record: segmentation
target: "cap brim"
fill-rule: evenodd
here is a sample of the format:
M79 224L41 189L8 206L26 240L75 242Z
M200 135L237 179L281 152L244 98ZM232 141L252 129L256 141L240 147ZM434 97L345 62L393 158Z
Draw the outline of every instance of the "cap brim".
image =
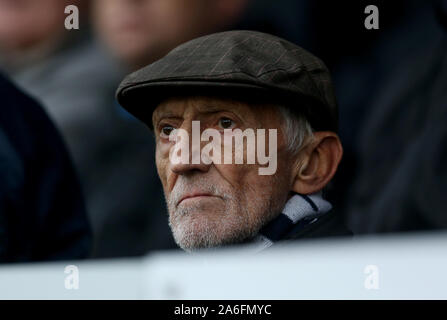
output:
M230 81L226 82L219 78L219 81L180 80L158 81L126 85L118 89L117 94L117 99L120 105L133 115L145 123L152 129L152 113L163 100L170 97L191 96L208 96L232 99L256 103L276 103L280 105L293 105L292 111L302 111L308 118L312 125L317 124L319 128L313 128L316 130L327 130L336 131L336 128L331 128L331 119L324 120L318 111L318 119L314 119L317 110L326 109L319 101L307 96L282 90L276 88L264 87L250 83L246 83Z

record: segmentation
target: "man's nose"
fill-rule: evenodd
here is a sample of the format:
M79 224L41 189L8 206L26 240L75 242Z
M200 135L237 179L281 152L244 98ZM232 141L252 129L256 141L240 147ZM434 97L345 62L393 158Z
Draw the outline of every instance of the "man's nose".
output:
M194 164L190 163L186 164L182 163L176 164L171 164L171 171L179 175L183 175L191 173L198 172L205 173L209 171L210 165L205 164L202 162L198 163L200 164Z
M184 130L182 136L177 143L177 147L181 150L188 150L189 156L185 158L182 158L182 161L171 161L171 169L174 173L179 174L184 174L191 173L195 171L204 173L209 171L211 164L205 164L202 160L201 150L205 143L201 141L200 136L200 127L195 129L198 130L199 135L195 137L192 133L192 126L187 125L182 128ZM194 121L195 126L200 125Z

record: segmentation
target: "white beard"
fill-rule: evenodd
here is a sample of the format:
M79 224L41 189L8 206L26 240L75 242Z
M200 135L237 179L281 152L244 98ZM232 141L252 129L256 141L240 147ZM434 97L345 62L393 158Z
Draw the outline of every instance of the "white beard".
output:
M244 207L241 207L240 195L234 195L230 192L208 182L206 178L198 177L192 179L179 177L167 201L169 212L169 222L175 241L180 247L186 251L192 251L199 249L217 247L239 243L247 239L253 238L263 226L279 214L282 206L273 205L272 199L258 199L249 204ZM190 189L193 184L200 185L201 191L217 195L223 199L224 203L223 213L219 216L215 214L206 215L205 213L195 214L200 208L200 204L192 206L183 207L181 203L176 206L186 190Z

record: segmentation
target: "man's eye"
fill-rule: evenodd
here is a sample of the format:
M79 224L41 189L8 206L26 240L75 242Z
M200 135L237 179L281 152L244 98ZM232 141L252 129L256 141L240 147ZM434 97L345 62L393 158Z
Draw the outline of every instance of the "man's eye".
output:
M161 134L164 136L169 137L169 136L174 129L174 127L169 125L164 125L161 129Z
M219 126L224 129L230 129L234 127L235 126L235 122L232 120L228 118L223 118L219 119Z

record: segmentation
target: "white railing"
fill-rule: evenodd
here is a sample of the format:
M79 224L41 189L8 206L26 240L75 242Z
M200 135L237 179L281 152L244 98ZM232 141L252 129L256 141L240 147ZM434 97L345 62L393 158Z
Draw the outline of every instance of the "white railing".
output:
M0 266L0 299L447 299L447 233L429 233L333 240L301 241L258 254L251 254L247 248L219 250L194 254L162 252L150 254L145 258L55 263L47 263Z

